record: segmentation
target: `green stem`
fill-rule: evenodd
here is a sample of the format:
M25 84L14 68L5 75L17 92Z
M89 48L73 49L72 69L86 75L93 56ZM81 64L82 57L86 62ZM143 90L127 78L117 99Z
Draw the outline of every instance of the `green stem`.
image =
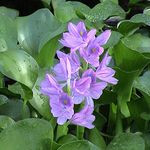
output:
M67 82L67 91L68 95L71 95L70 84L70 79L68 79Z
M117 135L123 132L123 129L122 122L120 109L118 104L117 106L117 110L116 119L116 135Z
M147 133L149 124L149 120L146 120L145 123L145 128L144 126L145 133Z
M83 139L84 133L84 127L78 126L77 127L77 133L76 134L78 139L81 140Z
M4 86L4 77L3 79L4 75L0 73L0 88L3 88Z
M22 113L22 118L24 119L26 115L26 106L27 100L24 100L23 104Z

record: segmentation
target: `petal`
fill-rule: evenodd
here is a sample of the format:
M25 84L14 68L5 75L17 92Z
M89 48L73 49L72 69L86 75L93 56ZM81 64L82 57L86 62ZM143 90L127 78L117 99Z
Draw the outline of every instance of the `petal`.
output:
M81 101L83 101L85 97L82 95L76 92L73 92L73 96L72 96L74 104L79 104L83 102Z
M60 125L63 125L67 120L67 118L60 116L62 117L58 117L57 119L57 123Z
M93 29L89 31L87 35L88 41L94 40L95 38L96 33L96 29Z
M78 32L77 26L72 23L69 23L68 25L68 29L69 33L75 36L76 37L80 37L80 34Z
M94 107L94 103L92 98L88 96L87 95L86 99L85 103L86 101L86 105L91 105L89 106Z
M89 89L91 82L91 78L89 77L84 77L82 78L77 81L75 81L74 86L76 87L74 87L76 91L82 94L86 94L84 93L88 90L86 89Z
M77 26L78 33L79 32L85 33L86 32L86 28L84 22L79 22Z
M105 87L106 89L107 83L105 82L98 82L100 83L95 83L91 85L90 92L90 96L95 99L97 99L102 95L102 91Z
M111 30L107 30L103 32L96 38L95 42L99 43L100 45L101 46L106 44L109 39L111 34Z

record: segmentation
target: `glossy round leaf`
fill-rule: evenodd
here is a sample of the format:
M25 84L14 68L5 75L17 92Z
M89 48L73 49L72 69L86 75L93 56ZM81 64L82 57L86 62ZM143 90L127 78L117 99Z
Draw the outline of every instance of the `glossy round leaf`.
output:
M14 120L7 116L0 115L0 128L3 129L4 129L14 124L16 122Z
M58 150L71 150L69 149L74 150L100 150L98 147L91 143L87 141L74 141L76 142L71 142L67 144L65 144L58 148Z
M118 5L111 1L105 1L101 3L96 5L95 7L91 9L91 10L86 16L86 18L92 22L95 22L105 20L109 17L114 16L121 16L119 17L123 18L125 17L125 13L123 9Z
M23 106L24 105L22 100L10 99L12 100L10 100L6 103L0 106L0 114L3 115L4 115L8 116L16 121L22 119L22 118L26 118L30 117L30 114L29 109L27 105Z
M122 134L118 135L120 136L116 136L108 146L106 149L107 150L145 150L145 144L143 138L136 134L128 133L124 133Z
M21 50L15 50L13 51L9 51L1 52L0 55L0 72L1 72L6 76L23 84L32 89L33 86L37 78L38 72L38 65L34 59L28 54L25 51Z
M0 9L0 14L3 15L8 16L13 19L15 19L18 15L19 17L19 12L17 10L4 7L5 6L1 6Z
M39 45L42 39L45 35L50 34L58 29L61 25L61 24L53 15L48 9L39 9L34 13L28 16L22 17L18 17L17 20L18 39L19 42L22 47L30 54L35 57L36 57L39 51Z
M8 128L7 128L0 133L0 149L11 150L21 150L19 149L28 150L45 150L48 145L46 144L46 140L49 139L53 139L53 130L50 123L44 120L40 119L24 119L26 120L22 120L13 125Z

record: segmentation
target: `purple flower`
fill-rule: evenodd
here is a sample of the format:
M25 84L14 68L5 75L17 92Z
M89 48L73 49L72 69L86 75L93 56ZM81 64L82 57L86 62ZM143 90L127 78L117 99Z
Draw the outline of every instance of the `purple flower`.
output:
M57 96L62 92L62 90L55 78L49 74L46 74L45 78L41 83L41 93L42 93L50 97Z
M106 44L109 39L111 34L111 30L106 30L103 32L97 37L96 38L94 42L98 43L101 47L102 46Z
M74 80L72 87L72 95L74 104L80 104L85 98L85 96L89 96L86 94L88 94L88 90L90 86L91 82L91 78L89 77L86 77L82 78L78 80Z
M64 59L68 58L70 62L71 68L71 73L73 74L77 72L80 68L80 61L78 55L75 53L77 52L73 52L69 54L66 54L60 51L57 51L57 55L59 59L64 58L62 59L66 58Z
M70 121L72 124L79 125L90 129L94 128L94 125L92 124L95 119L95 116L93 115L92 114L94 110L94 108L89 105L87 105L79 112L74 114Z
M91 79L90 88L89 86L88 92L88 96L94 99L98 99L102 94L103 89L106 88L107 84L106 82L100 81L102 82L97 82L96 80L96 76L95 72L91 69L86 70L83 74L82 77L90 77Z
M59 41L65 46L71 48L71 51L74 51L81 48L85 48L92 39L95 38L96 30L94 29L88 32L86 30L85 26L83 22L80 22L76 25L72 23L69 23L68 26L68 30L69 32L63 34L63 39Z
M107 30L105 31L96 38L94 36L93 38L90 42L86 48L84 48L80 49L80 54L85 60L85 61L95 67L98 67L99 65L99 57L103 52L104 51L102 47L101 46L107 43L108 40L111 34L111 31L109 30Z
M104 57L102 61L96 71L96 77L99 79L108 83L115 84L117 84L118 80L112 76L116 75L115 74L115 70L114 70L106 65L110 64L109 63L111 59L111 58L112 57L108 56L108 52L107 52Z
M56 65L55 66L53 70L56 76L55 78L59 81L68 81L66 80L71 79L71 65L69 59L66 57L61 58L63 57L60 58L60 63Z
M87 69L89 70L86 70L83 74L81 79L77 80L74 81L73 88L72 87L73 91L73 100L75 104L79 104L80 103L84 100L85 100L87 104L92 106L94 105L93 100L94 99L98 99L102 94L103 89L106 88L107 84L106 82L100 81L102 82L97 82L96 79L96 73L91 69Z
M57 117L57 123L61 125L65 123L68 120L66 119L71 119L73 114L74 114L74 105L72 100L71 97L70 97L65 93L61 93L59 96L51 98L50 101L51 111L54 117Z
M85 61L95 67L98 67L99 65L99 57L103 52L104 51L102 47L100 47L98 43L96 43L93 41L92 43L91 41L87 48L83 49L80 50L81 57L82 56L85 60Z

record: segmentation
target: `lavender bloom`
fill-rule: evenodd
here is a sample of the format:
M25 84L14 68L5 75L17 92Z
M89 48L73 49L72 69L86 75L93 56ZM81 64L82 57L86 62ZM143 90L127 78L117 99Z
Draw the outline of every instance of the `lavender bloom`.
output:
M70 97L65 93L61 93L60 95L56 97L52 97L50 100L51 111L54 117L58 117L57 119L57 123L61 125L65 123L68 120L66 119L71 119L73 114L74 114L74 108L73 110L74 105L72 100L71 97Z
M105 44L106 44L111 34L111 31L109 30L107 30L105 31L96 38L94 37L91 42L90 42L86 48L84 48L80 49L80 54L85 60L85 61L95 67L98 67L99 65L99 57L103 52L104 51L102 46L101 48L101 46Z
M107 52L104 57L99 67L97 68L96 73L96 77L99 79L108 83L115 84L113 85L117 84L118 80L112 76L116 75L115 74L115 70L114 70L106 65L110 64L109 63L111 59L111 58L112 57L108 56L108 52Z
M72 87L72 91L73 99L74 104L79 104L84 100L85 96L89 96L86 94L88 94L88 90L90 86L91 82L91 78L89 77L85 77L83 78L82 78L78 80L74 80Z
M55 65L54 69L53 69L56 76L55 78L59 81L68 81L66 80L71 79L71 65L69 59L66 57L62 58L60 58L60 63L56 65Z
M82 77L91 77L91 81L90 86L88 90L88 96L94 99L98 99L102 94L103 89L106 88L107 84L106 82L100 81L102 82L97 82L96 80L96 76L95 72L91 69L86 70L83 74Z
M66 54L60 51L57 51L57 55L59 59L64 58L66 59L67 57L69 59L71 67L71 73L73 74L77 72L80 68L80 61L78 55L77 56L76 52L73 52L69 54Z
M93 115L92 114L94 110L94 108L89 105L87 105L79 112L74 114L70 121L72 124L79 125L90 129L94 128L94 125L92 124L95 119L95 116Z
M72 23L69 23L68 28L68 30L69 32L63 34L63 39L59 41L63 44L63 45L69 48L71 48L71 51L74 51L81 48L85 48L92 39L95 38L96 30L94 29L88 32L86 30L85 26L83 22L80 22L76 25Z
M100 34L95 40L95 42L99 44L101 46L105 45L109 39L111 34L111 30L106 30Z
M41 83L41 92L46 95L50 97L57 96L62 92L62 90L58 83L54 77L48 74L46 74L45 78Z
M96 44L93 40L93 42L90 42L90 43L86 49L84 49L80 50L81 57L82 56L85 60L85 61L95 67L98 67L99 65L99 57L103 52L104 51L102 47L101 48L97 42Z

